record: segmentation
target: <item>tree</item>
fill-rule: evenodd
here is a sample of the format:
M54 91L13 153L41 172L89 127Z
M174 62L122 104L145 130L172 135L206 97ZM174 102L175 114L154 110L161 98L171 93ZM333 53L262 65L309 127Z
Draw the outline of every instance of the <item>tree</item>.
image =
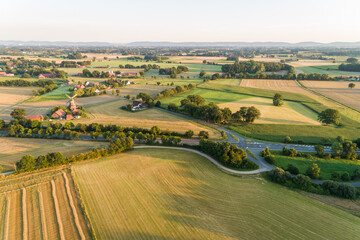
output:
M334 109L327 109L323 111L318 115L318 120L326 125L331 124L339 125L340 121L340 114L338 110Z
M355 88L355 84L353 83L349 83L348 87L352 89Z
M195 133L191 130L187 130L189 131L185 132L185 136L189 138L191 138L194 134Z
M283 96L280 94L276 93L273 98L273 105L276 106L282 106L284 104L283 100Z
M206 74L207 73L203 70L202 70L199 75L200 78L204 77Z
M120 94L120 90L118 89L116 89L116 95L119 96Z
M289 137L291 136L286 136L285 139L285 143L291 143L292 141L293 140Z
M316 152L317 156L321 157L324 156L324 146L322 145L315 145L314 148Z
M287 171L291 173L292 174L296 175L299 174L299 169L295 166L291 164L288 164Z
M341 143L337 141L335 141L331 146L331 151L332 155L336 158L340 158L343 153L343 147L342 143Z
M317 164L313 163L313 164L309 166L306 172L306 175L310 177L311 178L316 179L320 174L320 169Z
M199 133L199 137L204 139L208 139L209 137L209 132L205 131L200 131Z
M30 78L31 77L30 74L26 73L25 72L22 76L22 78Z
M31 171L35 169L35 165L36 163L35 158L31 155L26 155L22 157L20 161L16 163L17 169L19 171Z
M27 114L25 109L16 108L10 113L12 114L10 114L12 118L19 120L21 120L25 119L25 118Z
M155 135L159 135L161 133L161 129L157 126L153 126L150 131L151 134Z
M253 123L255 120L256 119L260 118L261 115L260 110L259 110L253 106L252 106L250 107L249 107L246 113L246 122L251 123Z
M348 141L343 143L343 153L342 157L346 159L352 160L356 160L358 158L357 151L358 149L357 144L350 142L352 141Z
M352 64L359 62L357 61L359 60L353 57L349 58L345 61Z

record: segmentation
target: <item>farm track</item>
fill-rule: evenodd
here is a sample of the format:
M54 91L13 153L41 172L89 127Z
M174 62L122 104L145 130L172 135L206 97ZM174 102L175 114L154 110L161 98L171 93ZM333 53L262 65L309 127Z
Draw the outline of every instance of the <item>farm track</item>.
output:
M22 210L23 228L23 240L27 240L28 238L28 221L27 217L26 198L26 189L24 188L21 189L22 195Z
M39 189L37 192L38 193L38 197L40 213L41 228L42 238L43 240L47 240L48 239L47 234L47 225L46 221L44 205L43 200L42 193Z
M65 240L65 236L64 231L62 220L60 214L60 210L58 201L56 193L56 188L54 180L51 180L51 185L53 201L54 203L56 216L59 233L59 236L61 240Z
M8 238L9 233L10 213L11 199L8 195L5 197L5 201L4 218L3 231L2 239L7 240Z
M72 195L70 190L69 181L66 175L66 173L63 173L63 175L65 182L66 191L67 195L74 219L78 233L79 234L81 239L85 240L86 239L81 226L77 212Z

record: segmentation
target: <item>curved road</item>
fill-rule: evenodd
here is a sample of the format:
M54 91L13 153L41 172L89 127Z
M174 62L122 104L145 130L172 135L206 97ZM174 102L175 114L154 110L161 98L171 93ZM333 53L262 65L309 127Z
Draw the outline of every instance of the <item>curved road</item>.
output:
M243 149L247 149L251 151L256 157L256 159L249 154L248 153L248 158L253 161L259 165L259 169L252 171L238 171L227 168L223 166L217 162L213 159L216 163L217 166L220 165L222 166L220 168L226 171L232 170L228 172L240 175L249 174L255 174L257 173L270 171L275 168L266 162L260 155L260 151L268 147L272 150L282 150L285 145L288 148L293 148L300 152L314 152L314 146L312 145L287 144L283 143L275 143L249 140L246 138L236 133L222 127L200 120L178 113L176 113L160 108L156 108L158 109L193 121L216 129L225 132L228 138L225 141L235 145ZM355 187L360 187L360 182L339 182L337 183L349 184ZM322 184L325 181L311 179L312 183ZM331 152L331 148L327 146L324 146L324 150L327 154ZM235 136L238 140L234 139L231 135ZM204 156L207 158L210 160L208 156ZM193 150L197 153L198 151ZM204 155L201 153L202 157ZM360 153L360 151L357 152Z

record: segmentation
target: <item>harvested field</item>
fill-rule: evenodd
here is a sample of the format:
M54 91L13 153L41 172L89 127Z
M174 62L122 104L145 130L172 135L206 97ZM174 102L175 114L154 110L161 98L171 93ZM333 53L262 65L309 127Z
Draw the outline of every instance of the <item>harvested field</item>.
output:
M81 211L81 205L78 196L74 195L75 191L74 185L71 176L65 169L56 174L53 174L50 178L45 175L44 177L38 177L36 173L28 178L35 177L35 182L31 181L26 177L22 180L20 176L20 181L16 182L17 177L10 177L0 182L5 185L0 188L0 199L3 199L5 209L0 221L0 225L3 226L2 237L6 239L90 239L90 232L84 216ZM66 184L64 178L68 179ZM77 218L77 225L75 220ZM68 200L71 199L72 203Z
M11 119L10 114L14 106L32 97L33 95L32 91L37 88L27 87L0 87L0 119L6 120L10 120Z
M156 126L163 130L169 129L169 130L183 133L191 129L196 134L203 130L209 131L211 138L220 138L220 135L218 131L208 128L186 119L155 109L149 109L137 112L131 112L120 109L120 107L131 103L133 101L124 100L120 100L87 108L87 112L91 115L89 119L80 119L73 122L89 123L110 124L115 124L127 127L138 127L150 129L151 127Z
M339 107L336 103L329 101L309 91L308 91L300 86L293 80L278 80L256 79L243 79L241 82L241 86L244 87L258 88L262 89L275 90L281 91L288 92L303 94L312 98L325 105L333 107Z
M143 92L147 93L152 97L154 98L158 93L164 90L170 88L174 88L172 87L167 86L147 85L135 84L134 86L133 84L128 86L118 88L120 91L120 95L123 96L129 95L132 97L136 97L137 94L141 92ZM107 92L112 94L112 90L108 90Z
M15 168L15 163L20 160L21 157L28 154L35 156L44 155L50 152L60 152L67 156L71 156L79 153L91 151L94 147L97 148L101 148L107 146L107 143L96 142L92 141L73 141L65 140L43 139L19 138L7 138L0 138L0 164L4 169L5 171L14 170Z
M96 232L98 239L355 239L360 233L360 222L359 218L323 203L260 178L238 177L226 174L217 168L207 160L196 154L184 151L164 149L140 149L95 161L73 165L72 168L90 218Z
M170 60L173 61L184 63L203 63L203 60L205 60L208 62L215 62L223 60L226 60L226 57L213 57L203 56L205 57L197 56L177 56L175 57L171 57Z
M218 106L221 108L229 107L232 112L236 112L242 107L248 107L253 106L259 109L261 113L261 117L259 119L255 120L255 124L292 124L315 125L320 125L320 123L316 120L317 114L308 108L299 103L285 101L284 105L280 107L277 107L273 105L272 99L266 98L257 98L249 98L238 101L221 104Z
M357 110L360 111L360 102L357 100L360 99L360 83L355 83L355 88L353 89L348 88L349 82L327 81L301 81L305 86L325 96L333 99Z
M339 63L333 63L333 60L315 60L305 59L307 60L302 60L290 62L289 65L296 67L316 66L336 65L339 65Z

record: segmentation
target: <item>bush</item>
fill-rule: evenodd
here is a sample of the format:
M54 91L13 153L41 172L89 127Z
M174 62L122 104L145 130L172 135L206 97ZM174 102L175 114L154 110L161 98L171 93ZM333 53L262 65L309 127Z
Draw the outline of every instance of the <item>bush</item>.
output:
M269 178L273 181L275 182L284 184L287 180L291 179L291 176L289 172L283 171L285 170L278 168L276 168L274 169L268 173Z
M339 172L334 172L332 173L331 174L331 179L334 181L339 181L341 176Z
M275 160L275 159L274 155L266 155L264 158L264 160L270 164L274 164Z
M293 177L293 181L300 189L305 190L309 189L309 188L311 185L311 181L309 177L301 174L297 175L294 179Z
M344 172L341 176L341 180L344 181L350 181L351 180L350 175L348 172Z
M313 163L313 164L309 166L306 172L306 175L310 177L311 178L315 179L318 178L319 174L320 176L320 169L317 164Z
M291 143L292 141L293 140L289 137L291 136L286 136L285 139L285 143Z
M288 164L287 171L294 175L300 174L299 173L299 169L295 166L291 164Z

